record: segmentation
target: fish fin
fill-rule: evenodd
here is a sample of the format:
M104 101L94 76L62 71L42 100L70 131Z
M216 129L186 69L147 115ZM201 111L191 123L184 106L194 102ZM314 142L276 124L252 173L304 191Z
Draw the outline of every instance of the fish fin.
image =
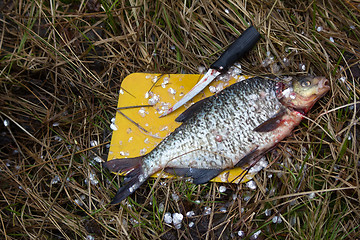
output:
M129 171L141 165L141 164L143 157L144 156L140 156L138 157L130 158L114 159L103 163L103 167L107 168L109 171L114 172L119 172L121 173Z
M259 150L258 152L258 146L256 147L251 151L239 160L237 164L233 167L239 167L243 166L243 165L248 163L252 160L258 156L259 156L260 152Z
M209 181L218 175L224 170L222 169L209 169L189 168L167 168L164 170L168 173L173 174L178 176L191 177L193 178L193 183L196 184L203 184Z
M202 108L202 107L207 101L209 97L204 99L203 99L197 102L192 105L182 113L174 120L177 122L184 122L186 121Z
M277 113L267 120L255 128L253 130L257 132L269 132L274 130L280 125L282 117L284 116L286 112L286 108L282 108L282 109L277 112Z
M209 181L220 174L223 170L224 169L194 169L192 175L194 184L203 184Z
M141 176L143 173L142 168L141 167L135 168L129 175L133 176L128 180L124 186L120 187L115 196L110 203L111 204L117 204L119 203L134 192L137 188L138 189L141 185L147 178Z
M126 176L128 179L124 186L120 187L115 196L111 202L111 204L115 204L119 203L135 191L148 177L143 176L143 171L141 163L142 163L143 156L139 157L129 158L117 159L111 160L104 163L103 162L103 166L113 172L129 172Z

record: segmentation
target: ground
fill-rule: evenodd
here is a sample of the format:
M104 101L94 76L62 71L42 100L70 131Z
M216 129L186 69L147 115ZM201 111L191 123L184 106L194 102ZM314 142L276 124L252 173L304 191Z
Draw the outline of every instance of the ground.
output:
M47 1L32 0L28 1L2 0L0 4L0 176L0 231L3 239L234 239L360 239L359 143L360 47L360 4L359 0L301 1L224 1L142 1L138 0L120 1L75 0ZM101 161L106 159L111 136L111 120L115 114L121 82L128 74L136 72L161 73L199 73L199 69L208 68L224 49L252 23L262 35L261 41L240 62L244 74L259 76L321 75L330 80L331 91L319 101L292 135L281 142L275 150L267 154L268 167L256 175L251 185L210 183L197 186L183 179L151 179L123 203L116 206L109 205L122 179L102 168Z

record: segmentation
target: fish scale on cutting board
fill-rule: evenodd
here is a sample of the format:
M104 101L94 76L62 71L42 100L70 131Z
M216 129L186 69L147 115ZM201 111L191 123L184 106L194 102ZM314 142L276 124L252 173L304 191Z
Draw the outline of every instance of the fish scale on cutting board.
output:
M163 118L158 117L166 110L162 108L162 104L171 104L167 107L173 106L178 101L201 79L202 75L198 74L162 74L134 73L127 76L122 83L117 107L122 108L131 106L148 105L151 94L146 93L150 91L160 97L160 100L152 107L120 109L120 110L126 117L117 112L114 123L117 129L113 131L108 157L108 161L118 158L128 158L140 156L151 152L163 139L182 124L174 120L191 105L191 102ZM192 103L215 94L208 89L213 89L218 87L223 88L227 87L239 81L250 78L250 76L241 76L235 75L225 81L221 80L215 80L199 94L192 99ZM233 182L238 183L241 178L243 183L249 180L254 176L248 174L243 179L242 176L244 170L240 168L227 170L212 180L216 182ZM162 177L169 177L170 174L162 173ZM136 123L147 131L142 130L134 122ZM156 174L152 177L157 177L160 175ZM154 83L157 78L158 80Z

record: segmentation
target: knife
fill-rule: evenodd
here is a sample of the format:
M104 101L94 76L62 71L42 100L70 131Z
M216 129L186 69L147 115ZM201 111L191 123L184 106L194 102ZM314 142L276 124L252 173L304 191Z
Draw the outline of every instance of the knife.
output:
M177 109L183 105L190 100L206 87L209 83L222 73L226 73L229 68L247 52L253 47L260 38L260 33L256 30L254 26L251 26L242 33L239 38L235 40L219 58L211 65L209 70L206 73L200 80L184 97L174 104L174 106L169 109L159 117L164 117Z

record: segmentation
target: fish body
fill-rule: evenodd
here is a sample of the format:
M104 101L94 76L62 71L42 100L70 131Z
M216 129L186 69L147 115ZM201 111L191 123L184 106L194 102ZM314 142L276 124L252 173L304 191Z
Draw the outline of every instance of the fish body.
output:
M105 167L114 172L128 172L128 181L119 190L112 203L118 203L137 189L151 175L163 169L167 172L180 176L192 177L195 184L201 184L207 182L222 172L223 170L252 163L280 141L291 133L294 127L298 125L303 118L303 114L307 113L316 101L329 90L328 81L322 77L296 79L291 83L283 83L267 78L256 77L233 84L216 95L204 99L194 104L175 120L184 123L166 138L152 151L146 155L134 158L116 159L104 163Z

